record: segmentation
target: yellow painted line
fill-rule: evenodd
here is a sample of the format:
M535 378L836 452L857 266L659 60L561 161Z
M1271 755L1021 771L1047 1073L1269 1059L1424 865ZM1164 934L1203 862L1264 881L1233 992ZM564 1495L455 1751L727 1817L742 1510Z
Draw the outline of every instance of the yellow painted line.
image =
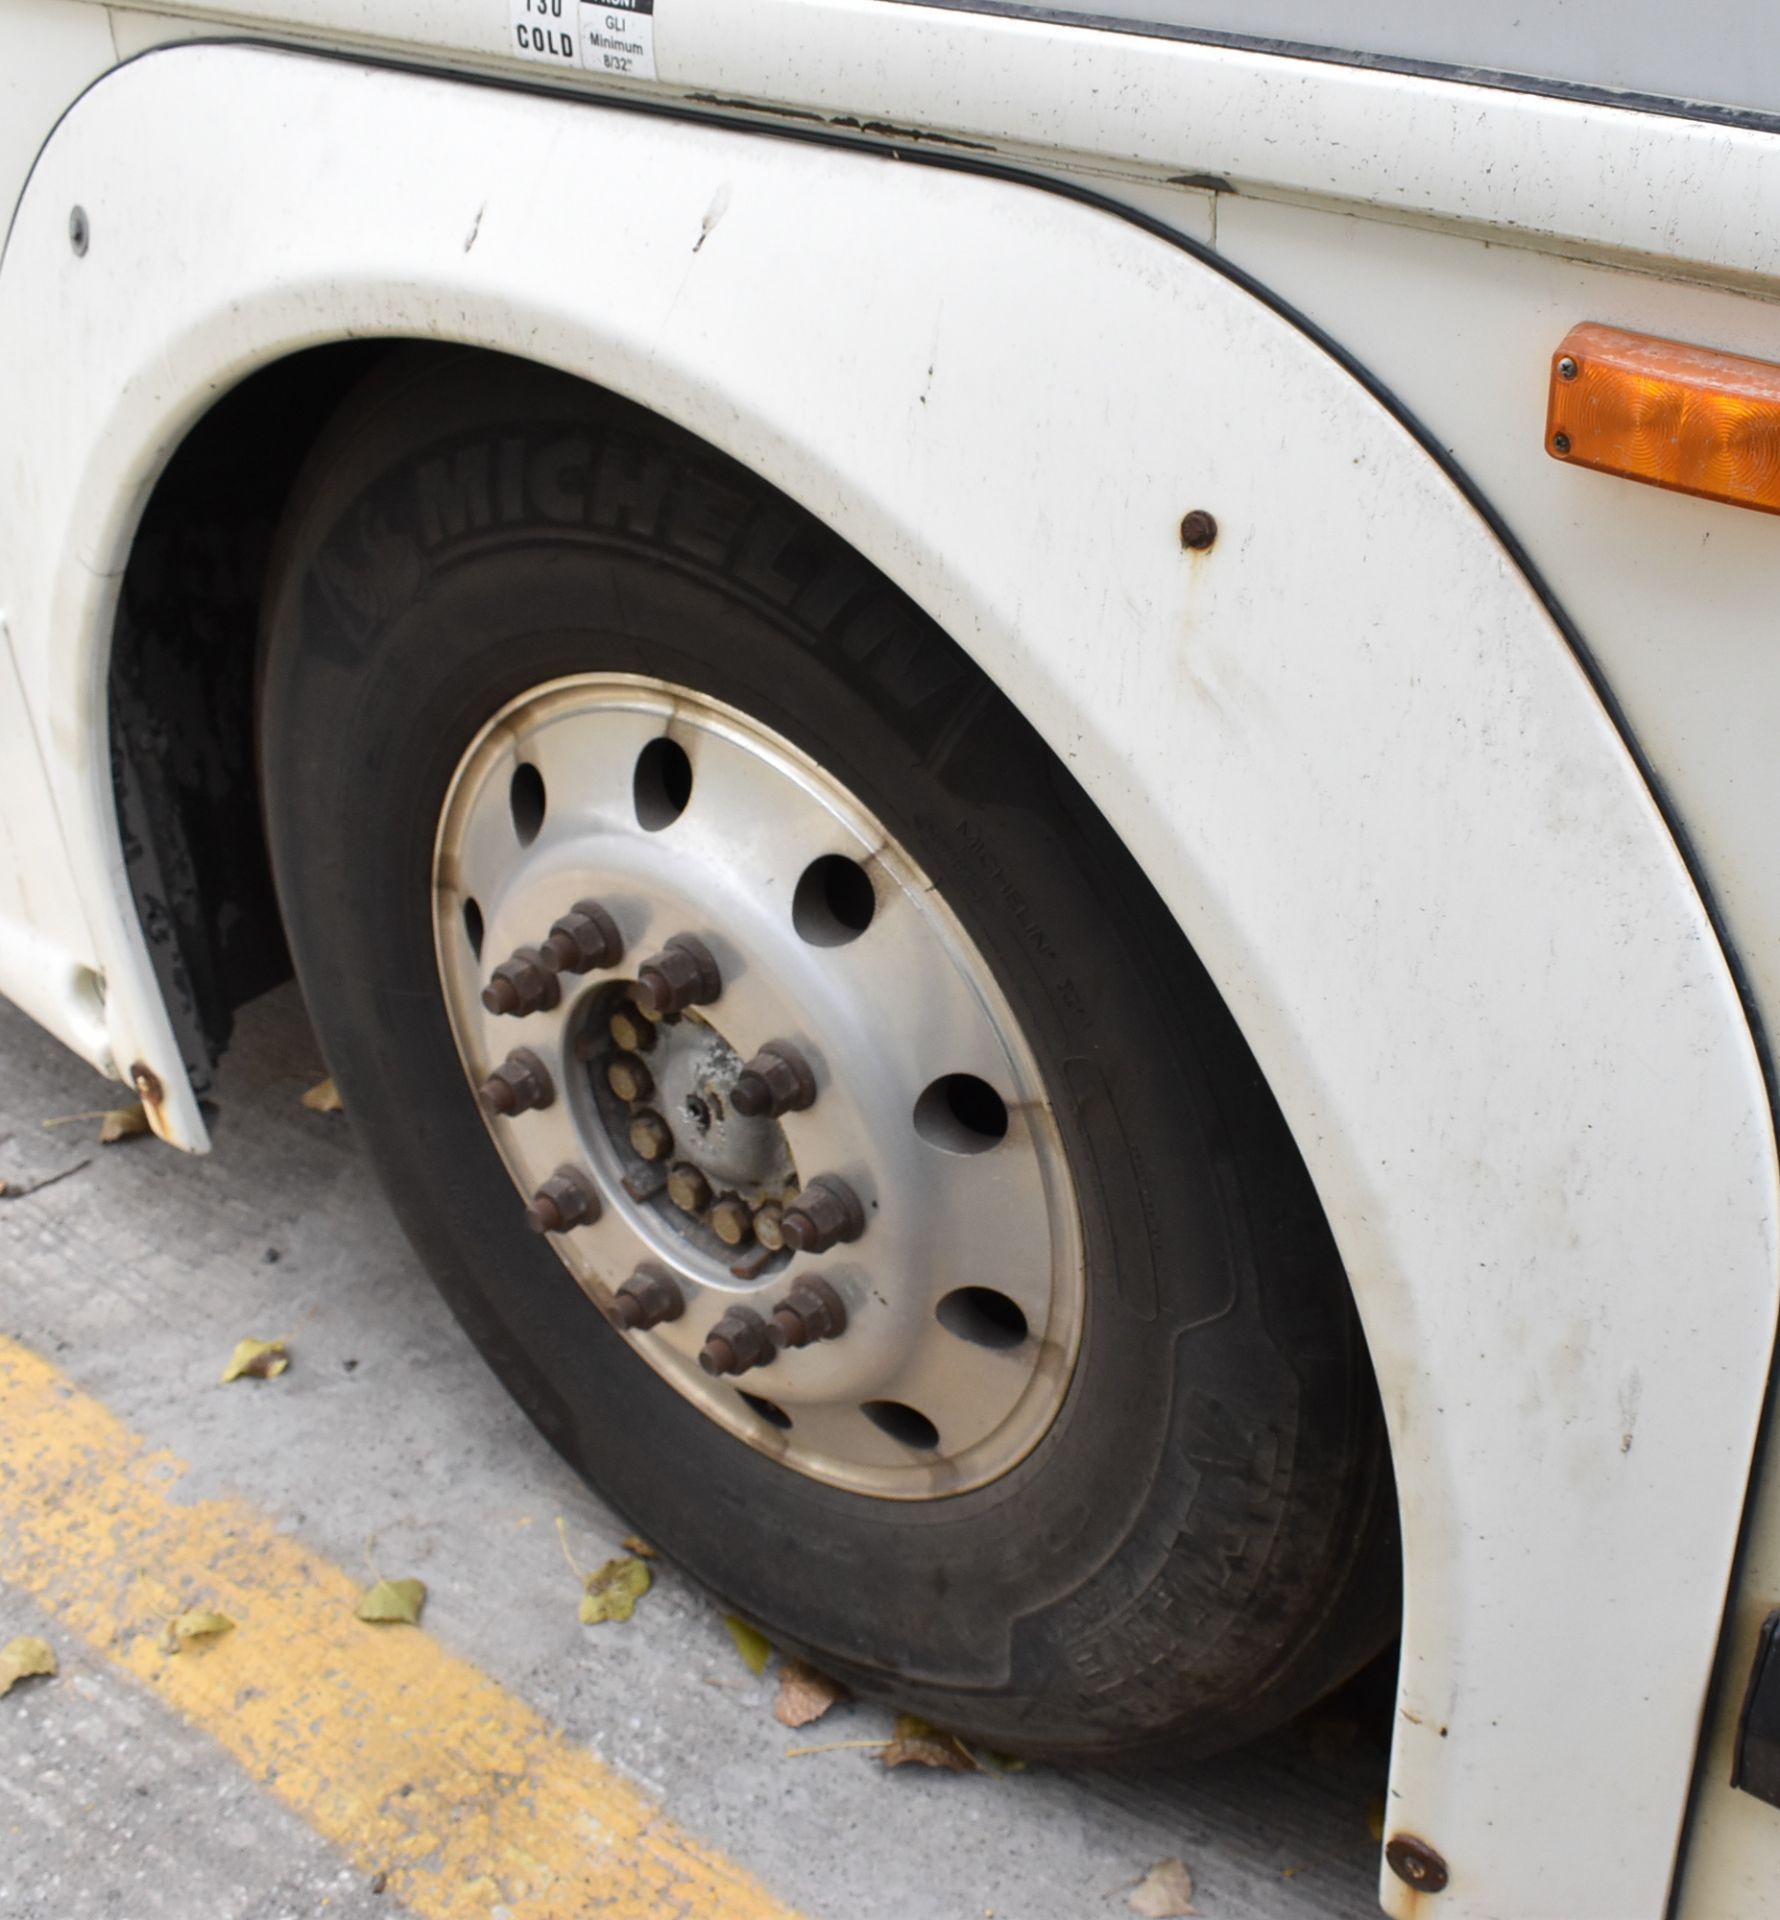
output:
M576 1920L588 1914L607 1920L794 1920L751 1878L682 1831L639 1791L421 1629L367 1626L353 1617L360 1584L279 1532L268 1518L238 1499L183 1503L176 1497L184 1465L147 1444L38 1355L0 1338L0 1574L215 1739L250 1775L370 1873L387 1872L389 1893L426 1920ZM168 1618L189 1607L219 1608L238 1623L234 1634L169 1655L162 1644Z

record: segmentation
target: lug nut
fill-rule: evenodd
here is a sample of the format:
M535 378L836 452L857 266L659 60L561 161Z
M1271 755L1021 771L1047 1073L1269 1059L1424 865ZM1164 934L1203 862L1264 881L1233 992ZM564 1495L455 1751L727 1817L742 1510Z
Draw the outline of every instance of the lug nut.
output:
M555 922L542 946L546 955L563 971L579 974L598 968L614 967L623 955L623 941L613 917L597 901L581 900Z
M652 1049L657 1039L656 1026L636 1006L628 1004L619 1007L611 1016L608 1025L609 1034L615 1044L626 1051L640 1053Z
M648 1068L635 1054L618 1054L609 1064L607 1070L607 1082L612 1091L619 1099L630 1102L646 1099L653 1090L653 1080Z
M835 1176L822 1176L809 1183L783 1214L781 1225L784 1242L795 1251L812 1255L825 1252L837 1244L857 1240L866 1227L864 1209L851 1188Z
M481 995L482 1003L491 1014L523 1016L556 1007L560 999L560 986L553 958L534 947L521 947L511 957L494 968L491 978Z
M628 1131L629 1142L634 1152L643 1160L653 1162L665 1158L672 1152L674 1143L671 1131L658 1113L646 1110L632 1117Z
M752 1224L754 1235L761 1245L771 1251L781 1250L785 1244L783 1229L783 1208L778 1202L765 1202L755 1211Z
M802 1056L787 1043L775 1042L764 1048L747 1062L731 1089L731 1104L743 1117L779 1117L785 1113L809 1108L817 1097L814 1076Z
M710 1208L709 1222L714 1233L727 1246L740 1247L753 1235L754 1225L753 1214L745 1202L733 1193L720 1197Z
M760 1314L744 1307L735 1307L726 1312L708 1335L699 1355L701 1369L714 1376L735 1375L772 1362L778 1353Z
M669 1199L680 1210L690 1215L701 1214L711 1202L711 1191L708 1181L700 1170L691 1165L680 1164L670 1172L667 1185Z
M645 1013L660 1017L684 1011L689 1006L716 1001L721 991L721 976L715 960L703 943L693 936L684 934L671 937L662 951L643 962L638 970L637 997Z
M553 1083L544 1064L531 1049L518 1048L491 1074L478 1089L478 1098L485 1111L494 1116L510 1117L529 1110L547 1108L554 1099Z
M679 1318L684 1310L684 1296L678 1283L668 1275L641 1270L619 1288L607 1313L608 1321L621 1331L641 1331Z
M774 1308L768 1333L777 1348L801 1348L813 1342L837 1338L846 1330L847 1314L841 1298L829 1284L817 1277L799 1281Z
M561 1233L598 1219L602 1208L599 1196L589 1179L577 1168L564 1164L538 1189L526 1211L527 1224L537 1233Z

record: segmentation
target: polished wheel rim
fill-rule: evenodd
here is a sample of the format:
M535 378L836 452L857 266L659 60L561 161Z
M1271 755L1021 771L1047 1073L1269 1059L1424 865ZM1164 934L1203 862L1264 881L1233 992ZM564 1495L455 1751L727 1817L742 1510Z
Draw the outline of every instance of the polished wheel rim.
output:
M466 752L450 784L434 852L435 943L445 1001L467 1077L527 1217L643 1362L746 1444L817 1480L885 1498L928 1499L986 1484L1025 1458L1057 1416L1075 1360L1083 1313L1081 1237L1074 1188L1034 1058L989 968L930 881L877 820L797 748L736 710L685 689L633 675L584 675L538 687L496 714Z

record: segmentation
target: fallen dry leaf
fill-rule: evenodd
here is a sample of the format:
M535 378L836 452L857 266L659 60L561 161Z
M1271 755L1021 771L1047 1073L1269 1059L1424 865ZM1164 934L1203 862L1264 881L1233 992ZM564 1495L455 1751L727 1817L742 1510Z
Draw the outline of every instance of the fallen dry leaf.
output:
M799 1660L789 1659L781 1671L779 1690L774 1710L776 1719L788 1728L800 1728L821 1718L836 1704L850 1697L846 1687Z
M285 1341L281 1339L265 1342L252 1339L243 1339L237 1343L227 1368L218 1383L227 1383L241 1378L274 1379L288 1369L289 1359Z
M1006 1774L1014 1774L1026 1771L1028 1762L1021 1757L987 1749L979 1749L978 1754L979 1759L995 1771Z
M1180 1859L1172 1858L1155 1865L1128 1897L1129 1909L1148 1920L1178 1920L1179 1916L1195 1915L1198 1910L1192 1905L1193 1883L1189 1871Z
M218 1610L189 1610L175 1617L169 1624L166 1643L168 1652L177 1652L193 1642L213 1640L234 1631L236 1622Z
M625 1535L620 1543L630 1552L645 1560L651 1560L657 1558L657 1549L636 1535Z
M965 1772L979 1771L978 1764L970 1752L956 1736L936 1729L918 1716L905 1714L897 1716L891 1741L884 1746L880 1755L881 1762L887 1769L910 1764L939 1770Z
M737 1649L750 1672L757 1676L763 1674L771 1658L772 1651L771 1644L759 1630L737 1616L725 1614L723 1621Z
M653 1575L641 1559L627 1556L610 1560L584 1579L585 1592L580 1603L579 1618L584 1625L628 1621L633 1615L638 1601L653 1585Z
M101 1145L109 1145L134 1137L148 1134L151 1130L145 1110L140 1102L130 1106L106 1111L103 1116L99 1139Z
M59 1670L56 1655L47 1643L37 1638L22 1635L8 1643L0 1652L0 1696L7 1694L19 1680L34 1677L53 1677Z
M379 1578L362 1596L355 1611L360 1620L375 1624L418 1624L427 1595L425 1583L413 1578L392 1580Z
M337 1113L343 1111L343 1103L333 1080L329 1078L311 1088L302 1095L302 1105L309 1110L321 1113Z

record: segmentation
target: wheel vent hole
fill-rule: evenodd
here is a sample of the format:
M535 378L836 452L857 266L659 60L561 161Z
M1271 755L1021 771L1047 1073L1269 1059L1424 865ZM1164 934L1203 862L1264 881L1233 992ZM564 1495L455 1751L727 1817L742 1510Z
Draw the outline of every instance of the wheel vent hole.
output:
M979 1347L1005 1351L1018 1347L1028 1339L1029 1329L1025 1314L1011 1298L994 1289L973 1286L955 1290L941 1299L935 1312L940 1323L955 1336Z
M860 1411L884 1434L903 1445L919 1451L933 1451L939 1446L939 1433L932 1421L915 1409L903 1403L889 1400L874 1400L862 1404Z
M546 807L546 790L543 776L536 766L528 762L522 762L516 767L511 780L509 798L514 830L521 845L528 846L536 839L545 819Z
M869 928L875 912L876 896L869 873L857 862L843 855L824 855L812 863L801 876L794 893L792 910L795 929L807 943L820 947L834 947L849 943Z
M1009 1125L1007 1106L998 1093L984 1080L969 1074L950 1074L931 1083L917 1100L913 1116L914 1125L922 1140L943 1151L958 1154L980 1153L995 1147L1006 1135Z
M650 742L638 756L633 783L633 797L638 823L647 831L657 832L671 825L684 813L691 796L693 780L692 764L684 749L676 741L663 737Z
M757 1416L779 1430L789 1430L793 1424L791 1416L782 1408L768 1399L746 1392L740 1392L739 1397Z
M483 947L485 929L482 911L476 899L468 896L463 902L462 916L465 933L474 954L480 959Z

